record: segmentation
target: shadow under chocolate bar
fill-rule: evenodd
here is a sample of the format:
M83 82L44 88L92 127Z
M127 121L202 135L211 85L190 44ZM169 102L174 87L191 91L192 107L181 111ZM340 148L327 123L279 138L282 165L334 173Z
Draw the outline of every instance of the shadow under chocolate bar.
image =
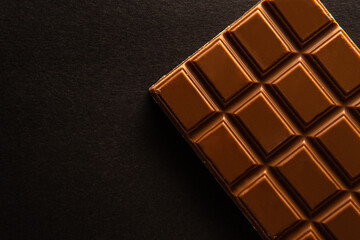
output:
M360 239L360 51L318 0L263 0L150 88L151 94L222 186L264 239Z

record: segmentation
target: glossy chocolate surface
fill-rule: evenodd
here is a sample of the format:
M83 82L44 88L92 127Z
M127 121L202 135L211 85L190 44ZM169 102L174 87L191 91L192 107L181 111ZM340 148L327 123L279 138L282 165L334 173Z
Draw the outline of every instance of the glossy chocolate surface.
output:
M264 0L227 28L202 48L150 88L151 94L236 204L248 218L264 239L360 239L360 55L359 50L335 21L320 2L315 0Z

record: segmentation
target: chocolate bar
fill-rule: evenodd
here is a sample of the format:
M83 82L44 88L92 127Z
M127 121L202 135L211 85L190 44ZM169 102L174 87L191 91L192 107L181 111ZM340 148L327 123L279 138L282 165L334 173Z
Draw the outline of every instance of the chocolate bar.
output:
M321 3L315 0L263 0L150 88L153 97L235 203L264 239L360 239L360 51Z

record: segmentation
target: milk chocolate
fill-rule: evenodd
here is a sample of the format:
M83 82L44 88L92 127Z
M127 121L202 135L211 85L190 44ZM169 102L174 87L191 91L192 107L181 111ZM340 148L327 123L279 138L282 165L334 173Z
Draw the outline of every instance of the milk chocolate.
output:
M231 198L264 239L360 239L360 51L318 0L263 0L150 88L151 94Z

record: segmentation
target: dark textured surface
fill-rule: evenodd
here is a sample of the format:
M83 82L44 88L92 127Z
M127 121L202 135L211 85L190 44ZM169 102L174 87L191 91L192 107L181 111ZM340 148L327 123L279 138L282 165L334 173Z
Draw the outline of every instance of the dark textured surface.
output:
M256 0L238 1L144 1L61 1L42 3L38 1L0 1L0 72L1 76L0 113L0 190L0 235L2 239L259 239L257 234L216 182L150 97L147 91L148 87L173 68L255 4ZM348 1L324 0L324 4L356 44L360 45L360 4L355 0Z

